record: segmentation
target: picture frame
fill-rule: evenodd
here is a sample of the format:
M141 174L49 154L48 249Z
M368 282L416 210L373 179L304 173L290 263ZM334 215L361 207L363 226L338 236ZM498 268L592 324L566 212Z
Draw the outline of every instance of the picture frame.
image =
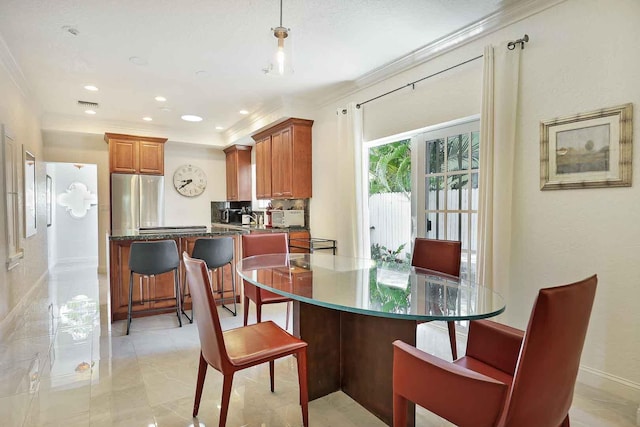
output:
M541 175L540 182L541 190L575 189L588 188L619 187L632 186L632 103L545 121L540 124Z
M24 195L25 237L27 238L36 234L37 230L37 200L36 177L36 159L34 155L28 151L24 150Z
M50 227L52 224L52 211L53 207L52 202L53 193L52 186L52 178L50 175L46 175L46 200L47 222L47 227Z

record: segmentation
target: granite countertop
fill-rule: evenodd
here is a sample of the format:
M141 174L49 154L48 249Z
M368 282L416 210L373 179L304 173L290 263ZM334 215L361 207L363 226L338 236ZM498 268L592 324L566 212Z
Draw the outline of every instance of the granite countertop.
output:
M171 227L156 231L152 230L146 231L142 231L135 229L113 230L108 239L112 241L121 240L149 240L170 239L178 237L205 237L225 235L234 235L239 233L240 231L236 229L208 226L210 227L185 229L171 229Z
M218 229L235 230L239 232L250 232L254 231L271 232L279 232L302 231L308 231L307 227L299 227L299 226L287 228L278 228L266 227L263 225L244 225L238 224L216 223L211 224L212 229Z
M279 228L268 228L264 226L233 224L213 223L210 226L204 227L185 228L168 226L156 231L152 230L142 231L135 229L113 230L108 239L112 241L123 240L149 240L170 239L178 237L207 237L225 235L243 234L253 232L278 232L301 231L306 231L307 229L303 227Z

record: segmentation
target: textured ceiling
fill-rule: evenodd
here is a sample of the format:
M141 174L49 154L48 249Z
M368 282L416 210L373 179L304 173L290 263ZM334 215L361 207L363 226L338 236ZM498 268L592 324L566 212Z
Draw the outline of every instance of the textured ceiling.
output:
M83 129L97 125L105 130L138 129L178 141L222 145L224 141L216 125L228 129L244 118L237 111L244 109L254 113L277 103L296 101L311 104L344 84L499 10L506 2L488 0L283 0L283 25L291 29L291 38L284 42L292 49L294 74L279 78L266 75L262 72L275 50L276 40L269 29L279 25L279 0L140 0L118 1L92 0L1 0L0 5L0 34L23 75L28 90L42 110L44 127ZM78 100L99 102L98 114L90 117L76 104ZM197 114L205 119L199 123L187 123L180 119L181 114ZM129 59L134 56L144 59L147 65L135 65ZM99 92L89 92L82 88L89 83L98 86ZM155 95L166 96L167 102L161 104L154 100ZM76 36L63 29L67 25L79 30ZM153 123L142 122L142 116L152 116Z

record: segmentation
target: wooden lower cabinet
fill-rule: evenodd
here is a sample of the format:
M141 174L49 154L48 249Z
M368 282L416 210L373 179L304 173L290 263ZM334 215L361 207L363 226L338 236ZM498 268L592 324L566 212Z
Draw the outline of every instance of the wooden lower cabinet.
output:
M229 264L217 269L216 273L212 277L212 287L215 292L220 292L223 278L224 280L224 294L214 293L214 297L218 306L222 303L221 299L225 299L225 305L233 304L233 299L232 276L235 271L235 267L240 258L240 251L239 236L236 235L232 236L208 237L211 238L233 237L234 241L234 252L233 269ZM185 250L191 257L195 245L195 241L204 237L187 237L181 239L181 245L178 250L181 254ZM242 282L236 273L236 302L240 302ZM191 299L189 294L185 297L185 306L191 309ZM186 272L183 267L181 270L181 284L184 284L186 279ZM188 293L188 282L187 285L187 295Z
M130 278L129 261L130 248L133 241L110 241L110 264L111 316L112 321L127 319L129 295L129 282ZM160 301L141 303L142 300L169 298L174 297L174 277L172 271L151 277L145 277L135 274L133 284L133 302L132 309L134 317L147 316L158 313L135 313L142 310L154 309L175 306L175 300L171 299ZM166 312L172 312L174 308L168 308Z
M109 275L111 294L111 321L123 320L127 319L130 269L128 268L130 249L133 240L115 240L110 242L109 262L110 266ZM163 312L137 313L137 311L167 307L167 313L174 311L175 300L171 299L174 295L174 274L170 272L148 278L144 278L138 275L134 275L133 297L133 317L149 316ZM222 273L224 275L224 286L227 291L224 296L232 298L231 268L227 266L219 270L212 283L215 291L218 289ZM204 237L184 237L175 239L181 258L184 250L191 256L196 239ZM240 258L239 236L232 236L218 236L210 238L230 237L234 238L235 245L234 273L235 265ZM185 282L185 270L182 261L178 270L179 284L181 291ZM242 283L238 276L236 276L236 298L239 302ZM191 300L187 296L183 309L191 310ZM139 303L142 300L164 299L168 300L155 302Z
M307 240L307 242L299 241L295 241L295 245L301 247L290 247L289 249L290 253L308 253L310 252L309 248L308 239L310 239L310 235L309 231L289 231L289 239L302 239Z

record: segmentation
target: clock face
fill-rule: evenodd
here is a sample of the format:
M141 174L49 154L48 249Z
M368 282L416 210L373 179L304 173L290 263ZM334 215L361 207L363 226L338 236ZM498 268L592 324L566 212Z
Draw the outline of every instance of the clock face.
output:
M188 164L178 167L173 176L173 183L176 190L184 196L191 197L197 196L203 193L206 187L207 182L206 179L206 175L202 169L196 166Z

